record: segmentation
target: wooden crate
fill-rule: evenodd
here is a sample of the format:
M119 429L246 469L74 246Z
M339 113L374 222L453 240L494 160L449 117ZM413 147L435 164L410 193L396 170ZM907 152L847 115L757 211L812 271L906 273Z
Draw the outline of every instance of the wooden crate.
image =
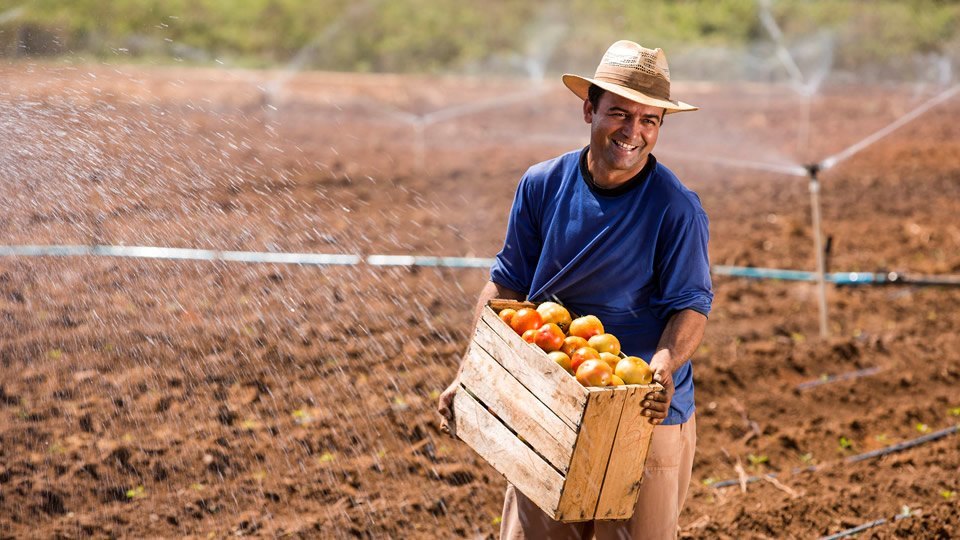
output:
M600 388L585 388L537 347L526 342L498 317L497 312L506 307L529 307L533 304L494 299L485 307L463 365L454 405L456 435L501 473L511 483L553 519L568 522L602 519L627 519L633 514L653 427L639 406L644 395L660 386L656 384Z

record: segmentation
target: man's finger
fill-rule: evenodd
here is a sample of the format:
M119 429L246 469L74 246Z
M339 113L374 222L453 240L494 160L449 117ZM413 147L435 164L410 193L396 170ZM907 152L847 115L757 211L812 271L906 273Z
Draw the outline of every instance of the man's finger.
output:
M663 412L667 411L669 407L666 403L655 401L646 401L642 404L644 409L651 410L659 412Z
M651 400L665 402L667 401L667 397L665 392L652 392L647 394L644 398L646 400Z

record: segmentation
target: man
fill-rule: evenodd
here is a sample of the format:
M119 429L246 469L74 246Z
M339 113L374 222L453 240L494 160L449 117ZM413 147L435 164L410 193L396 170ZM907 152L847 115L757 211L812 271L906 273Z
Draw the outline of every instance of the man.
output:
M507 487L500 535L509 538L676 538L679 517L690 479L696 438L692 370L689 360L702 339L713 297L708 262L708 221L698 198L652 155L665 115L697 108L670 98L669 70L662 50L648 49L629 41L618 41L606 51L593 79L564 74L562 82L582 100L584 120L591 126L589 146L531 167L520 181L510 216L504 246L491 270L491 279L481 292L477 314L490 298L559 300L576 315L597 314L608 332L617 335L626 353L647 359L664 390L644 396L643 412L655 426L634 520L563 524L552 520L512 486ZM456 380L441 396L438 408L445 422L453 420L451 406L457 385Z

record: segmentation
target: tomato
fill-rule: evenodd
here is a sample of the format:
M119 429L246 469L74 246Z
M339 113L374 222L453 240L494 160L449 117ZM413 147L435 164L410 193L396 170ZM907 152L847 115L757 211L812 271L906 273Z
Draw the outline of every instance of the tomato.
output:
M510 326L520 335L529 330L537 330L543 323L541 315L535 309L527 308L522 308L516 312L511 319Z
M653 380L653 369L642 359L635 356L629 356L620 360L615 367L615 374L621 378L627 384L650 384Z
M536 337L537 331L535 330L531 329L523 332L522 338L529 343L535 344Z
M611 368L613 370L621 359L620 357L614 354L607 352L599 352L600 359L607 363Z
M572 319L568 310L558 303L552 302L542 302L537 308L543 319L544 323L554 323L563 330L569 327Z
M588 344L599 352L608 352L615 355L619 354L621 350L621 346L619 340L612 334L603 333L590 337L588 340Z
M569 335L574 336L578 336L588 340L593 336L604 333L603 325L597 317L592 315L587 315L573 320L570 325L569 331Z
M565 337L562 331L558 325L554 323L546 323L536 330L535 343L546 352L558 351L563 344Z
M565 370L573 376L573 372L570 357L566 354L560 351L554 351L549 353L548 352L548 356Z
M501 320L507 324L510 325L513 317L517 311L511 308L506 308L501 310L498 315Z
M586 360L576 371L576 379L584 386L594 386L601 387L610 385L613 373L611 369L607 363L600 360Z
M573 370L576 372L582 363L588 360L600 360L600 355L596 350L589 347L581 347L575 351L571 357L571 362Z
M586 339L576 336L569 336L565 338L560 350L570 356L572 356L575 351L580 348L589 346L588 342Z

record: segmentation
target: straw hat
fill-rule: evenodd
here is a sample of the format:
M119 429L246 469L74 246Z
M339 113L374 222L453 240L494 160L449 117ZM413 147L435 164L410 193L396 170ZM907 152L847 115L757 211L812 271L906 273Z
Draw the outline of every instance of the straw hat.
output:
M592 79L570 74L564 74L562 80L567 87L580 98L586 100L588 96L588 90L591 84L628 99L642 104L665 108L667 114L671 113L698 110L695 106L671 99L669 69L665 55L660 48L648 49L632 41L622 40L615 43L606 51Z

